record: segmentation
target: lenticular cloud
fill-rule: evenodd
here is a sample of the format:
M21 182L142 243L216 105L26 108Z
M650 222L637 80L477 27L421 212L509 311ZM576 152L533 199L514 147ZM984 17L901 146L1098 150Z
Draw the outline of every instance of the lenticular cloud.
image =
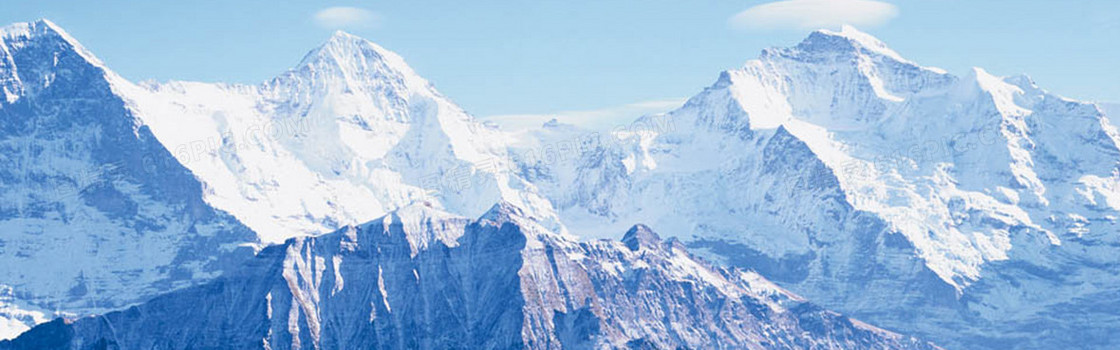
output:
M743 30L762 29L787 29L802 30L824 28L837 28L845 24L861 27L874 27L884 24L898 15L898 8L892 4L870 0L786 0L758 5L741 12L729 19L729 25L734 28Z

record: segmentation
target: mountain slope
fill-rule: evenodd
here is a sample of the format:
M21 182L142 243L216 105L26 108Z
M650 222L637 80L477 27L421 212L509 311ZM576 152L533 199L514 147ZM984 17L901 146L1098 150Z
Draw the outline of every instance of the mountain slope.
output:
M933 349L931 345L874 328L808 304L753 273L712 267L690 256L676 241L662 241L644 225L632 228L620 241L576 242L566 236L550 233L516 208L502 203L474 221L419 205L402 208L376 221L315 238L296 238L265 250L244 269L199 287L182 290L123 311L72 321L59 320L43 325L10 342L0 344L1 349L112 347L174 349L220 347L285 349L290 348L664 348Z
M1101 103L1099 105L1106 117L1114 127L1119 124L1114 120L1120 120L1120 103Z
M202 198L203 186L191 175L132 113L114 90L119 79L61 29L48 21L11 25L0 30L0 81L5 99L0 100L0 233L0 318L9 320L1 323L0 337L13 336L51 311L86 313L103 311L216 276L241 244L257 242L255 235L235 218L206 204Z
M641 221L666 230L711 259L753 270L824 306L959 348L1112 347L1120 342L1110 331L1117 326L1116 216L1120 203L1117 134L1095 106L1051 95L1024 77L997 77L978 69L961 77L908 61L876 39L853 29L815 32L796 47L765 50L759 59L721 74L717 82L673 112L641 118L606 135L552 122L529 133L509 134L477 122L412 71L400 57L368 41L339 32L278 78L253 86L183 82L135 85L116 76L53 24L43 21L5 28L0 53L0 131L2 196L0 251L0 323L12 334L56 311L83 315L118 307L220 275L239 246L333 231L418 202L471 218L483 214L494 202L510 202L548 233L508 236L521 259L488 276L469 276L429 248L452 250L469 234L439 229L383 244L431 260L479 287L534 307L532 312L498 307L493 315L441 300L412 287L388 294L412 308L493 321L506 344L571 344L594 332L596 341L694 345L715 341L731 346L764 338L783 344L831 344L845 348L882 340L825 316L805 318L781 312L736 325L706 313L679 316L695 328L675 329L660 306L640 303L631 283L651 283L683 298L668 304L675 310L719 309L708 302L744 292L697 276L718 275L738 286L754 277L703 268L686 288L674 282L676 247L648 262L604 243L573 243L566 230L594 237L610 237ZM304 269L282 267L289 254L268 250L241 274L109 315L133 326L164 319L134 312L171 310L244 325L214 329L207 341L343 344L349 334L377 335L378 344L446 341L401 329L434 329L429 313L363 324L343 310L330 328L312 311L319 310L329 260L345 252L306 247L318 238L299 238L284 244L309 254ZM535 277L593 286L594 296L629 316L601 312L558 283L540 282ZM621 265L665 266L657 282L639 282L609 273ZM105 338L95 318L71 326L57 322L36 332L74 332L80 337ZM547 284L548 301L488 278ZM275 304L288 318L261 317L262 299L274 292L290 301ZM473 345L480 331L461 325L447 337ZM159 324L167 340L200 324ZM199 308L173 300L211 300L217 292L226 302ZM525 255L546 235L553 253ZM344 279L364 283L357 291L373 290L370 273ZM397 280L426 278L396 265ZM111 339L138 345L140 332ZM559 250L572 254L552 262L539 262ZM353 303L358 296L340 296L333 308ZM447 292L459 299L477 295L464 289ZM276 280L277 270L306 272ZM719 293L690 289L696 284L713 286ZM459 252L469 262L486 254ZM429 282L426 289L458 287ZM661 326L637 322L655 316ZM521 274L527 266L540 274Z
M3 305L9 337L46 318L50 310L67 315L98 313L140 301L155 294L203 282L221 274L231 261L241 261L247 254L232 255L238 246L311 234L381 214L390 209L416 202L469 214L485 212L484 203L505 200L527 209L535 224L563 233L547 201L535 194L534 186L508 172L507 135L473 120L410 70L398 56L365 40L337 32L326 44L308 54L296 68L264 84L253 86L177 82L139 87L115 75L54 24L43 21L6 29L5 53L11 53L3 72L17 74L4 80L8 139L15 147L3 153L15 172L4 188L19 203L66 209L71 206L109 216L103 220L75 220L63 214L29 212L22 207L9 217L18 238L21 250L2 250L2 257L16 262L5 266ZM856 344L878 336L893 344L895 337L824 313L818 341L791 332L782 341ZM653 344L719 340L737 345L747 339L710 329L711 334L647 340ZM541 338L526 335L518 342L556 343L575 332L546 325ZM36 189L75 189L75 198L34 198ZM36 148L43 139L70 144L49 147L50 153ZM860 339L827 338L832 331L851 332ZM23 222L37 218L47 229L32 230ZM27 106L39 104L68 107L47 112ZM486 329L488 338L519 335ZM56 181L40 172L62 172L67 177ZM103 244L115 250L76 251ZM759 320L753 327L781 327ZM257 230L257 234L238 223L239 219ZM66 262L55 264L56 256L66 256ZM636 322L622 316L615 323ZM394 327L420 327L415 322ZM72 235L75 222L81 235ZM23 82L46 82L41 86Z
M262 235L263 240L277 243L291 236L329 232L343 225L369 221L395 208L423 199L457 212L477 216L498 200L506 200L542 213L550 211L547 201L519 189L528 185L507 175L506 134L480 123L434 89L432 85L412 71L399 56L367 40L338 31L322 46L308 53L296 67L267 82L253 86L183 82L151 84L126 91L125 97L161 142L175 150L175 157L214 190L205 194L208 202L233 214Z
M135 85L114 74L61 29L47 21L7 27L0 63L4 147L3 228L16 234L0 237L0 259L7 263L0 273L0 336L10 337L54 311L83 314L110 309L217 275L222 270L212 262L242 244L282 241L288 237L329 232L343 225L369 221L394 208L419 201L473 215L482 213L501 199L535 211L542 222L558 228L548 202L524 189L532 186L508 174L503 134L474 120L413 72L399 56L363 39L340 32L306 55L296 67L265 83L253 86L181 82ZM61 255L68 263L42 264Z
M1120 289L1117 265L1110 260L1116 254L1120 152L1117 134L1094 105L1065 99L1042 90L1025 77L997 77L978 69L963 77L908 61L871 36L847 27L842 32L818 31L793 48L765 50L760 58L721 75L717 82L673 112L640 118L635 124L668 126L618 132L572 161L546 162L530 160L527 175L557 206L564 222L577 232L608 232L633 221L690 233L680 238L725 262L753 267L808 298L886 326L925 335L941 343L965 347L1051 347L1076 341L1090 347L1120 343L1120 338L1102 335L1118 321L1106 296ZM540 131L549 140L573 133L556 126ZM1041 324L1053 332L1037 332Z

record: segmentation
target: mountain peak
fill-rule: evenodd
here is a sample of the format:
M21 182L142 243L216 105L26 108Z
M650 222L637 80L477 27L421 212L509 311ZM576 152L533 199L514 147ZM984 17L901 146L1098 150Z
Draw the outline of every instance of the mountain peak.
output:
M795 48L801 51L812 52L860 52L881 55L902 62L909 62L877 38L850 25L843 25L839 31L821 29L812 33Z
M0 32L5 39L20 37L36 37L46 35L64 35L65 31L61 29L58 25L46 19L40 19L33 22L19 22L0 28Z
M343 30L337 30L335 31L334 31L331 37L332 40L338 38L342 39L354 37L355 38L361 38L354 35Z
M86 60L99 67L104 68L104 64L85 48L74 38L62 28L53 22L47 19L40 19L33 22L24 22L16 23L0 28L0 45L4 45L4 51L13 50L13 46L20 47L24 45L13 45L17 42L38 41L55 39L76 52Z
M61 35L69 36L66 31L56 24L48 19L42 18L31 23L31 25L41 29L42 30L52 32Z
M338 83L346 91L361 90L370 87L392 85L415 91L426 89L431 85L412 70L401 56L366 39L340 30L333 33L323 44L309 52L292 72L299 76Z
M514 221L515 218L521 218L525 217L524 211L520 208L506 201L500 201L494 205L485 213L479 218L489 220L500 223Z
M371 63L380 62L391 63L401 68L408 68L403 58L371 41L344 31L338 30L333 33L323 44L309 52L302 61L306 64L324 60L331 60L338 64L357 63ZM362 62L353 62L357 60Z
M24 96L35 94L45 88L58 79L69 78L80 72L88 72L91 77L97 75L110 78L115 77L100 60L87 50L63 29L49 20L41 19L34 22L16 23L0 28L0 100L11 104Z
M372 51L378 55L382 55L387 54L388 50L367 39L361 37L341 30L337 30L315 51L321 51L328 48L336 50L338 52L354 54L366 51Z
M875 48L894 52L887 47L887 45L877 38L850 25L843 25L839 31L834 31L826 29L816 31L821 34L845 38L868 48Z
M632 251L637 251L644 247L647 248L653 249L658 246L661 242L660 236L647 226L643 224L636 224L626 232L622 239L623 244Z

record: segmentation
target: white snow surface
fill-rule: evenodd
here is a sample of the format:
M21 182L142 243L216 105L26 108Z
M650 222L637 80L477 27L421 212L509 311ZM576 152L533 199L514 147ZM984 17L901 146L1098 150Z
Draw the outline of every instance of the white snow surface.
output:
M961 322L948 312L912 325L895 312L913 297L934 294L916 283L944 284L965 308L987 322L1006 316L1028 325L1053 307L1093 299L1120 288L1111 265L1120 215L1120 138L1099 107L1048 93L1025 76L999 77L978 68L962 76L911 62L868 34L846 26L839 32L819 30L795 47L763 50L761 57L721 74L717 82L672 112L639 117L634 123L604 133L552 121L535 130L507 132L479 122L434 89L397 55L369 41L339 31L286 73L256 86L183 82L133 84L114 74L66 34L60 34L89 64L103 71L105 81L140 123L202 184L202 200L251 228L265 244L326 232L374 219L396 209L419 203L471 218L483 214L496 202L511 202L545 230L604 239L640 222L689 242L717 242L758 255L752 261L793 261L770 276L797 293L843 311L866 311L868 321L951 341L960 335L940 321ZM0 88L9 106L44 84L20 82L8 37L27 37L34 26L18 24L5 29L0 54ZM170 263L176 240L119 238L154 256L123 261L143 272L113 286L145 285L160 276L145 263ZM16 286L37 293L65 293L75 279L64 271L41 271L42 278ZM4 221L16 231L39 230L68 241L60 220L38 222ZM453 246L455 234L437 237L409 237L413 253L436 241ZM119 227L111 220L96 218L82 228L84 237ZM712 258L735 264L736 255L706 246ZM173 211L156 202L141 205L154 216ZM78 264L103 263L104 253L73 259ZM60 249L43 253L64 255L73 245L54 245ZM17 189L5 189L4 196L29 197ZM57 163L49 169L89 166ZM1047 271L1070 271L1058 279ZM188 229L167 225L165 232ZM928 270L936 281L922 279Z
M672 232L690 232L683 239L739 244L766 257L753 262L790 259L795 273L776 272L768 277L786 281L798 293L844 311L879 313L866 319L944 339L972 335L938 328L928 320L895 319L906 298L936 289L913 290L912 283L929 283L916 269L927 269L956 292L950 295L987 322L1009 316L1026 324L1118 289L1109 246L1115 245L1120 197L1120 137L1096 106L1050 94L1024 76L998 77L978 68L961 77L908 61L869 35L847 26L841 32L817 31L795 47L768 49L742 67L724 72L716 83L672 112L640 118L635 131L616 132L571 161L529 161L541 167L531 179L556 205L564 222L575 232L605 234L636 221ZM586 131L551 124L540 130L538 140L570 139ZM540 147L532 140L521 142L524 148ZM952 322L969 322L941 314ZM881 281L887 292L875 291ZM879 272L892 277L868 277Z
M578 222L586 220L585 210L601 215L586 227L608 227L611 223L642 222L694 233L704 225L719 225L740 216L725 212L730 204L707 201L726 191L750 196L751 189L709 185L727 177L724 173L697 182L677 175L686 174L694 178L735 161L738 154L754 155L760 140L781 127L806 144L811 152L833 172L848 203L857 209L875 213L911 241L926 264L947 282L961 289L980 276L983 263L1007 259L1012 246L1007 226L1028 228L1049 245L1061 245L1062 239L1086 230L1067 223L1075 217L1088 218L1103 231L1116 227L1096 210L1116 211L1117 134L1089 104L1069 100L1044 92L1025 77L998 78L978 68L962 78L907 61L871 36L846 26L841 32L818 31L796 48L764 50L762 57L723 74L719 82L675 111L645 119L664 120L666 132L651 130L648 135L615 133L616 142L626 143L617 158L625 168L625 175L601 185L582 179L572 182L569 178L604 169L555 169L560 179L552 196L568 218ZM752 241L760 250L776 255L804 251L809 245L803 236L792 234ZM565 200L569 196L592 195L601 189L583 186L616 186L622 181L630 187L606 196L607 205L593 201ZM756 218L742 224L757 227L775 219ZM778 213L780 220L802 220L792 213ZM671 215L686 211L698 211L702 215ZM761 137L740 138L748 130ZM761 198L735 198L749 202L763 202ZM737 234L731 228L712 233Z
M542 224L563 232L548 201L531 191L532 185L511 174L507 134L477 121L438 92L397 55L367 40L339 31L289 71L258 86L180 82L133 84L111 71L60 28L46 20L5 27L0 48L0 88L5 93L0 108L41 102L71 108L29 115L11 108L12 116L29 125L4 140L5 160L15 181L0 188L5 205L0 230L17 234L0 237L0 259L8 268L0 270L0 286L13 288L13 299L0 299L0 313L6 321L5 334L11 335L55 313L82 315L101 312L163 292L212 278L219 272L208 266L219 252L204 249L231 250L236 244L257 246L299 236L315 235L375 219L396 208L419 202L465 215L479 215L501 200L530 210ZM159 164L171 164L201 184L202 213L216 209L232 215L233 222L203 222L177 216L185 210L152 195L151 190L191 191L170 174L145 174L140 180L128 177ZM100 140L146 138L149 132L167 153L106 162L139 146ZM71 115L88 116L93 124L75 127L64 119ZM223 230L238 230L242 223L259 237L234 237ZM107 130L121 120L129 124L127 133ZM85 145L109 142L105 149L84 149Z
M236 250L239 244L254 243L255 238L233 218L205 206L192 193L198 184L188 172L158 152L162 147L126 109L117 97L113 86L124 81L57 25L45 20L32 23L19 23L0 29L0 85L5 96L0 105L0 264L0 334L10 336L29 325L60 315L100 312L217 275L223 254Z
M426 200L456 212L478 216L499 199L547 211L549 203L520 189L528 185L504 171L511 166L505 151L510 136L478 122L439 93L397 55L367 40L338 31L321 47L309 53L297 67L265 83L254 86L184 82L130 86L126 96L137 113L176 157L209 186L206 201L231 213L259 233L264 242L280 242L289 237L328 232L343 225L365 222L403 205Z

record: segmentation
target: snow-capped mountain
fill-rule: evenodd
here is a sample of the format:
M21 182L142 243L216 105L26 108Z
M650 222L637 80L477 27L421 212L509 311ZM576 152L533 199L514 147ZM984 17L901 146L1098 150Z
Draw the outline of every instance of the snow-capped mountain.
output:
M10 25L0 30L0 152L0 338L12 337L36 322L46 321L53 311L84 313L101 312L218 275L229 259L241 252L250 257L252 250L239 245L257 242L256 236L233 216L209 206L203 199L204 187L172 155L126 105L116 89L121 80L66 33L48 21Z
M222 270L212 262L241 245L258 246L257 242L280 242L292 236L327 233L345 225L369 221L401 206L421 200L462 214L479 215L500 200L533 210L542 223L558 229L548 202L524 189L533 187L510 174L504 133L475 121L412 71L399 56L361 38L338 32L289 71L267 82L254 86L181 82L136 85L116 75L64 31L46 20L5 27L0 73L5 98L0 108L3 119L3 198L0 282L0 337L11 337L56 311L81 315L100 312L216 276Z
M52 322L5 346L24 347L125 345L149 347L157 342L295 347L302 344L396 346L411 344L465 344L543 347L710 345L791 347L930 348L927 344L858 323L806 303L751 272L714 268L689 256L678 243L663 243L645 227L636 228L620 243L578 243L558 221L550 203L516 173L508 148L515 136L477 122L433 89L396 55L368 41L339 32L283 75L256 86L178 82L135 85L113 73L65 32L47 20L4 28L3 85L4 204L4 233L0 246L5 338L59 313L72 318L101 313L163 294L127 310L84 319L62 329ZM380 221L317 238L307 237L403 208ZM260 241L275 242L298 237L250 256ZM486 214L476 223L430 207L467 215ZM116 336L93 330L118 317L109 324ZM142 310L144 324L125 324ZM663 298L657 305L646 302L654 294ZM327 259L335 274L324 275ZM365 300L379 294L382 303ZM181 319L185 310L197 319Z
M1117 134L1096 106L1047 93L1024 76L996 77L978 68L962 77L906 60L871 36L846 26L841 32L817 31L795 47L764 50L760 58L721 74L717 82L673 112L640 118L635 124L594 143L579 157L550 162L531 160L522 171L557 207L563 220L574 232L608 232L638 221L667 231L689 233L679 238L728 264L750 266L812 300L893 329L915 332L951 347L1042 348L1073 344L1089 347L1116 346L1120 338L1108 330L1120 326L1113 296L1120 288L1116 263L1120 208L1120 149ZM581 132L561 125L550 125L537 132L542 140L572 139Z
M620 241L577 242L570 236L553 233L512 205L499 204L475 221L418 204L401 208L378 220L317 237L299 237L265 249L241 269L201 286L181 290L121 311L70 321L61 319L41 325L10 342L0 342L0 349L156 348L161 349L223 348L254 349L375 349L618 348L653 349L685 348L730 349L933 349L933 345L865 325L808 303L749 271L714 267L692 257L676 240L663 241L645 226L633 226Z
M1104 348L1120 343L1115 295L1120 289L1115 218L1120 210L1120 139L1096 106L1051 95L1024 77L997 77L978 69L961 77L910 62L873 37L850 28L815 32L796 47L765 50L760 58L720 75L717 82L672 112L644 117L603 134L553 122L528 132L511 133L480 123L439 93L395 54L361 38L338 32L289 71L259 85L177 82L134 84L115 75L56 25L42 21L5 27L0 48L0 207L0 328L11 336L57 311L82 317L187 287L104 318L46 325L26 339L42 339L44 332L137 345L144 333L106 335L103 322L148 328L170 342L184 332L211 332L197 344L225 340L284 348L297 344L351 344L355 335L375 335L370 346L447 341L474 345L481 335L468 325L482 317L504 332L493 341L536 347L595 339L580 345L693 346L713 341L726 347L769 340L771 345L851 347L921 345L816 311L804 316L801 301L749 272L706 267L680 251L680 244L722 263L753 270L816 303L897 330L961 348L1047 348L1065 345ZM569 232L592 238L612 237L641 222L680 239L633 251L617 243L576 242ZM237 274L223 274L252 244L286 242L264 250ZM366 270L341 271L335 258L391 270L393 283ZM405 230L373 229L405 216L427 224ZM498 244L507 264L494 265L475 245ZM528 308L487 304L482 293L494 293ZM372 220L402 207L388 218L316 238L305 237ZM176 312L190 314L203 324L168 324ZM410 328L444 331L445 338L402 332ZM644 304L643 293L655 293L665 304ZM461 305L433 297L475 298ZM452 317L451 324L432 324L437 314ZM392 260L378 260L382 243ZM509 242L486 241L502 233ZM499 229L512 222L516 234Z
M160 141L174 150L175 157L211 188L206 194L207 202L235 215L269 242L280 242L292 236L330 232L343 225L370 221L390 210L423 199L441 205L454 212L477 216L501 199L541 212L551 211L548 203L531 192L519 190L528 185L516 177L509 177L506 134L478 122L438 92L407 65L401 57L369 41L339 31L322 46L309 53L296 67L263 84L253 86L180 82L152 84L127 90L124 96Z

